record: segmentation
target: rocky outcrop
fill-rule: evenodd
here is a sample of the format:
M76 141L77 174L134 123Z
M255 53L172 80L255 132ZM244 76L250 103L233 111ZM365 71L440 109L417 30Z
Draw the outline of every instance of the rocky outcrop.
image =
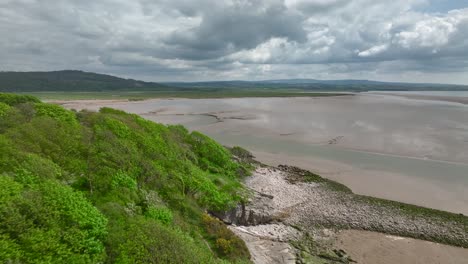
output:
M209 212L228 225L249 226L254 226L258 225L271 223L273 221L273 217L272 213L274 210L272 203L273 196L264 194L257 192L253 191L253 195L248 202L240 204L234 208L228 211L222 212Z

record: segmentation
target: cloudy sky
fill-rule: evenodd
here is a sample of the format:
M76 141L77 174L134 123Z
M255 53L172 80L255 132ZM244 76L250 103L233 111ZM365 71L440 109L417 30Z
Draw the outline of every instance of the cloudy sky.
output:
M222 80L242 79L249 80L292 78L339 79L343 78L394 81L451 83L468 84L468 0L217 0L0 0L0 71L32 71L78 69L154 81L171 81Z

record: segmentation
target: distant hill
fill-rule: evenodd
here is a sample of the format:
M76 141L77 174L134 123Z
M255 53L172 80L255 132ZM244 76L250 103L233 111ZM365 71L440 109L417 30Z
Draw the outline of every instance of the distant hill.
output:
M280 80L246 81L223 81L201 82L175 82L161 83L168 86L186 88L196 88L200 89L205 88L227 88L250 89L256 88L259 89L293 89L305 91L338 91L359 92L373 90L383 90L406 91L429 90L439 91L448 90L457 90L464 91L468 90L468 85L435 84L427 83L411 83L389 82L383 82L367 80L326 80L304 79L284 79Z
M366 80L326 80L304 79L290 79L255 81L218 81L196 82L167 82L163 83L147 82L131 79L126 79L108 75L72 70L66 70L62 71L42 72L0 72L0 92L30 92L59 91L64 92L68 91L79 92L116 91L161 91L220 92L229 90L232 91L268 91L284 90L313 92L330 91L357 92L376 90L410 91L425 90L441 91L446 90L468 90L468 86L443 84L406 83L390 82L382 82Z
M125 79L113 76L102 74L71 70L66 70L62 71L42 72L0 72L0 92L27 92L50 91L99 91L122 90L156 90L165 88L165 86L157 83L140 81L131 79Z

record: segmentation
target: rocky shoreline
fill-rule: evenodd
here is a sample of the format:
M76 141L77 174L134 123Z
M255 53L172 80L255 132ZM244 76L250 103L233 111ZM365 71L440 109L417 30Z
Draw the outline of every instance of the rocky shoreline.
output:
M409 237L462 247L468 247L468 218L464 216L355 194L344 186L295 167L285 166L272 167L259 164L252 176L246 178L245 185L252 193L250 201L228 212L214 214L228 224L232 230L246 242L255 263L353 263L353 258L340 249L332 246L340 230L365 230L405 237Z

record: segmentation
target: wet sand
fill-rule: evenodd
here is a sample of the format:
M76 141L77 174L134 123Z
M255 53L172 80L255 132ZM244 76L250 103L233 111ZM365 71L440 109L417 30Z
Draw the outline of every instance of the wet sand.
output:
M339 233L334 246L342 249L348 253L357 263L364 264L457 264L463 264L468 263L468 249L459 248L421 240L399 237L374 232L351 230L347 230Z

